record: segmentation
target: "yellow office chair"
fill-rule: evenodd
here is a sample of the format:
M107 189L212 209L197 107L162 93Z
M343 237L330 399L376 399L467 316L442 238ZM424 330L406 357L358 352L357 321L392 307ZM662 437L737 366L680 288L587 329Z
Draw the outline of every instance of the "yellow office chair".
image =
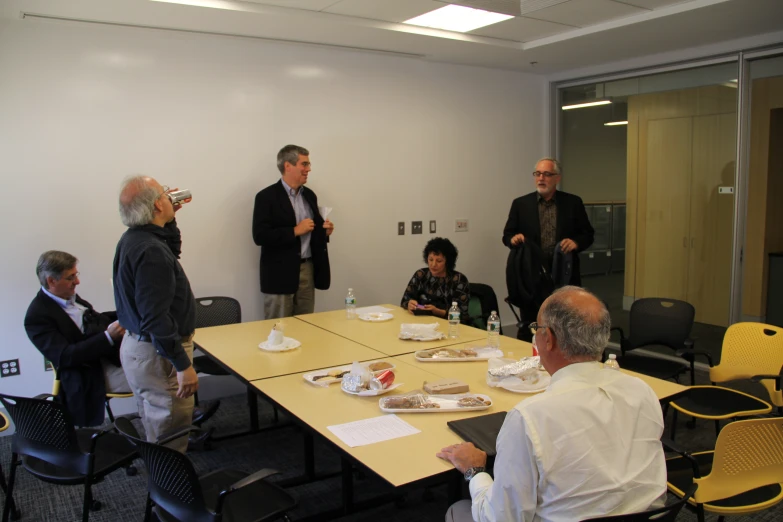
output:
M695 508L699 522L703 522L705 511L718 514L721 522L725 515L734 515L758 512L780 503L783 497L783 418L764 418L738 421L728 424L719 434L714 451L708 451L690 454L676 448L669 441L663 441L667 448L681 455L666 460L668 490L679 497L690 490L693 483L698 486L689 504Z
M105 397L105 405L107 413L111 423L114 424L115 420L110 404L110 400L114 398L130 398L134 396L134 394L130 392L128 393L107 393ZM60 389L60 381L58 377L57 369L53 367L54 378L52 390L52 395L56 397L59 395Z
M685 394L669 403L674 410L671 437L674 441L677 411L696 418L714 420L716 424L716 434L720 429L720 420L766 414L772 412L772 405L751 395L714 384L739 379L747 379L761 382L767 390L771 402L780 409L783 405L783 392L781 386L783 359L783 328L760 323L745 322L733 324L727 330L723 341L720 365L710 367L710 378L712 385L690 387Z

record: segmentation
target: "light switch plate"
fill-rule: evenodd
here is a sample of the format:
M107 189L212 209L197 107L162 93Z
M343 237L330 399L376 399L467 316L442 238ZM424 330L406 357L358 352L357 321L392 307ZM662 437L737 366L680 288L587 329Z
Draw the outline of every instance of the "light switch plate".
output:
M431 220L429 223L429 229L430 233L436 233L436 222L435 220Z
M398 222L398 235L405 235L405 222Z
M412 221L411 224L411 234L422 234L422 221Z

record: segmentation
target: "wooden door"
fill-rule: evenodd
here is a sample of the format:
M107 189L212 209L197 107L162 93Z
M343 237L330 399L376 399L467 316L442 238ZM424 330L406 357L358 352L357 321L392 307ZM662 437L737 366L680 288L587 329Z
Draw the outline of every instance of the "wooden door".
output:
M645 224L644 251L644 271L637 271L637 290L642 289L643 294L635 297L666 297L683 300L687 299L690 242L689 237L691 169L692 159L692 117L647 120L646 159Z
M719 187L734 187L736 130L736 113L693 117L693 165L691 179L690 244L687 301L695 306L697 322L728 327L729 318L734 202L734 194L719 194Z

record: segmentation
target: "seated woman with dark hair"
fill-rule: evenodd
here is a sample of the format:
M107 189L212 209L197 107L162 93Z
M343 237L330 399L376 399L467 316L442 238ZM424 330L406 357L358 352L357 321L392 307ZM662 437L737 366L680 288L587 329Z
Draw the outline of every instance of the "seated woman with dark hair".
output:
M420 310L442 318L447 318L448 311L453 301L457 301L461 314L461 323L470 324L468 309L470 294L469 284L466 277L455 270L458 253L457 249L448 239L440 238L434 238L427 243L423 252L423 257L428 266L417 271L413 276L407 286L401 301L401 306L411 313Z

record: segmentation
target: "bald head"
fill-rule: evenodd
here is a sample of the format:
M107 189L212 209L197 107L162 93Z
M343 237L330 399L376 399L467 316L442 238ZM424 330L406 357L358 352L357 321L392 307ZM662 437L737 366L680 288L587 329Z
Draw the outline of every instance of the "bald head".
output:
M119 198L119 209L122 222L128 227L139 226L152 223L155 218L155 204L162 192L162 187L155 179L145 176L135 176L125 179L122 185Z
M553 293L543 304L540 311L542 323L553 331L562 355L569 360L599 360L609 340L611 322L609 314L603 303L593 294L581 288L572 286L566 286Z

